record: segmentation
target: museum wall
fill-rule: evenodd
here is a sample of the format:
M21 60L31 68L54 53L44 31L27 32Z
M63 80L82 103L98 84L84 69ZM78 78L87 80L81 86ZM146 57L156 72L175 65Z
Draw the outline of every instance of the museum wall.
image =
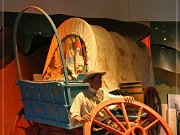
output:
M64 0L58 1L60 0L53 0L53 2L48 0L38 1L29 0L29 1L18 0L16 1L12 0L8 0L8 1L3 0L2 5L5 5L0 7L2 10L0 11L18 12L22 10L24 8L28 6L33 5L38 6L45 10L49 14L63 14L82 17L95 18L109 18L118 20L123 21L178 21L180 18L180 14L178 14L180 9L180 3L176 0L150 0L152 1L144 0L138 0L138 2L134 0L114 0L110 2L108 1L110 0L94 0L88 1L80 0L76 1L70 0L71 1ZM31 12L37 12L33 10L28 11Z

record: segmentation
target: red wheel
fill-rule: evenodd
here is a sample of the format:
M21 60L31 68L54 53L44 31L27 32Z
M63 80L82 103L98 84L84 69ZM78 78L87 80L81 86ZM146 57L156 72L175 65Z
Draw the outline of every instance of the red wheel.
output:
M91 129L95 124L103 128L106 130L115 134L122 135L148 135L148 130L149 130L157 123L161 125L164 131L167 135L173 135L171 130L170 128L163 118L155 111L148 106L137 101L135 101L132 103L127 103L123 98L121 99L115 99L106 101L101 103L92 110L90 114L91 114L91 121L85 123L84 132L85 135L91 135ZM101 122L96 119L95 119L97 115L100 111L105 111L111 120L115 123L116 123L119 129L118 130ZM122 111L122 115L115 115L109 110L109 106L111 106L112 105L116 105L120 107ZM125 110L127 109L128 111ZM131 114L134 113L133 115Z
M14 122L13 129L13 134L11 135L81 135L82 133L82 129L81 127L77 128L71 130L65 129L58 127L42 124L40 123L27 120L24 119L24 109L22 108L19 112Z
M148 87L144 89L144 103L150 107L154 110L161 115L162 115L162 109L160 97L158 91L153 87ZM157 123L154 127L153 125L153 128L150 128L153 130L149 131L149 134L154 135L155 133L155 135L160 133L160 128L162 127L158 124Z
M155 110L157 112L161 115L162 115L162 111L161 102L159 94L155 88L153 87L147 87L149 88L145 88L144 91L144 103Z
M22 108L19 112L14 122L13 129L13 135L38 135L40 131L40 126L39 128L38 123L27 120L24 119L24 109Z

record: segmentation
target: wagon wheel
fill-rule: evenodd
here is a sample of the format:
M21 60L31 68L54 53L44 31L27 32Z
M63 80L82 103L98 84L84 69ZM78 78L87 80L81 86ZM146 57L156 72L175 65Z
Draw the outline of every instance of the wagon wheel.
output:
M38 135L38 134L40 131L40 127L39 127L37 122L34 122L27 120L24 119L24 108L22 108L18 113L18 115L17 115L13 125L13 135Z
M153 87L148 87L144 89L144 103L155 110L155 111L161 115L162 115L162 109L161 102L159 94L155 88ZM160 132L160 128L162 127L158 124L157 124L154 126L153 127L151 131L150 130L151 134L159 134Z
M163 118L155 111L148 106L137 101L135 101L132 103L128 103L122 98L120 99L115 99L106 101L101 103L92 110L90 114L91 116L91 121L85 123L84 132L85 135L91 135L91 130L94 125L97 125L107 131L113 133L111 134L126 135L148 135L148 130L150 130L155 124L159 123L162 127L164 131L167 135L172 135L172 132L170 128ZM119 129L116 128L116 129L103 123L96 119L95 118L100 111L105 111L109 117L108 118L112 120L117 126ZM117 116L112 114L108 107L112 105L116 105L120 107L122 111L123 115L122 116L124 117L119 117ZM130 114L131 112L125 110L129 107L135 111L137 112L134 119L132 119L130 118ZM145 113L145 118L144 116Z

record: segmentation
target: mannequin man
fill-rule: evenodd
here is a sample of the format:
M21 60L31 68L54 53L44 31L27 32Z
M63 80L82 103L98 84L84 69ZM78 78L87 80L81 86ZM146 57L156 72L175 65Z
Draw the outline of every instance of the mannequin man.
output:
M75 98L70 109L70 118L73 125L84 125L84 123L90 121L91 119L90 113L92 109L98 105L100 103L107 100L118 98L124 98L126 102L133 102L134 98L129 96L124 96L124 97L120 95L120 96L113 95L101 89L102 85L102 77L107 73L105 72L98 71L94 70L92 70L87 73L85 79L82 81L85 83L89 82L89 88L87 88L84 92L80 92ZM107 119L107 115L104 113L102 112L98 114L98 120L103 121L106 119Z

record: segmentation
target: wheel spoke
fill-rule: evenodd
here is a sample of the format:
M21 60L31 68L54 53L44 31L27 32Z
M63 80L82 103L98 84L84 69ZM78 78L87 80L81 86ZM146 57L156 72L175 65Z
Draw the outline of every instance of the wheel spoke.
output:
M112 114L108 108L109 107L104 107L104 110L108 113L111 118L118 126L121 130L125 132L126 130L126 128L120 123L122 122L118 122L120 121Z
M139 109L137 117L135 121L135 124L138 125L141 119L143 109L142 105Z
M20 128L24 130L28 130L28 128L27 127L19 126L17 127Z
M28 120L27 121L30 126L34 126L34 122L32 122Z
M118 130L111 127L99 121L94 119L93 122L95 124L99 125L100 127L104 127L103 128L108 130L114 133L114 134L123 135L124 135L124 133L120 131L118 131Z
M145 130L147 130L157 123L159 120L160 119L157 119L151 123L146 127L145 126Z
M146 119L142 121L139 125L141 126L145 124L145 123L149 121L149 119Z
M127 113L125 107L124 103L122 103L124 102L120 103L121 107L124 117L127 127L127 129L130 129L131 125L130 127L130 124Z

